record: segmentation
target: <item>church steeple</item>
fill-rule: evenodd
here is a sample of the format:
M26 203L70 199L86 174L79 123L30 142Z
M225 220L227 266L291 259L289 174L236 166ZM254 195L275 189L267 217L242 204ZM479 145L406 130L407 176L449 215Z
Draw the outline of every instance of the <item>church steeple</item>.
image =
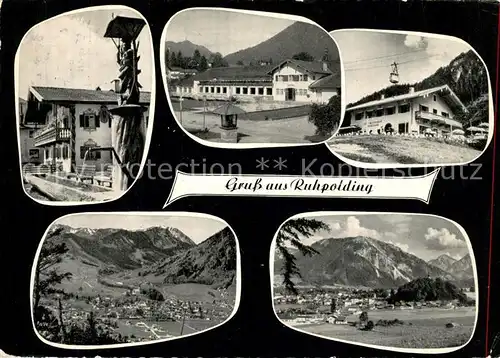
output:
M324 56L323 54L322 61L325 62L329 62L330 60L328 49L329 48L325 47Z
M322 56L323 70L324 72L328 72L329 68L329 64L330 60L329 57L328 48L325 47L325 51L323 57Z

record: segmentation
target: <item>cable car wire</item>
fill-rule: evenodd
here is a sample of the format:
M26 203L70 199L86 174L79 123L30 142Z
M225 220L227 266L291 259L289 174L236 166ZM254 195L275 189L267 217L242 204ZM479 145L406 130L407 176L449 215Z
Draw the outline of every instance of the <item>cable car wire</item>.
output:
M343 62L346 64L356 63L370 61L387 58L395 57L414 53L425 52L425 50L419 49L420 50L402 52L400 53L389 55L376 57L363 59L349 61Z
M344 71L354 71L371 69L382 68L386 68L389 66L386 64L382 65L372 66L361 67L349 68L344 68ZM398 65L408 63L425 60L430 58L435 57L441 56L441 54L438 54L434 55L430 55L425 57L404 61L397 61Z

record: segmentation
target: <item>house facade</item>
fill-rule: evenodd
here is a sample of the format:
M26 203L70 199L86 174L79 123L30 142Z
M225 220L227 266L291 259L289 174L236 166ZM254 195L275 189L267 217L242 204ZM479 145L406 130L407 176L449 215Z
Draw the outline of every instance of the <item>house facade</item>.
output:
M332 73L327 62L314 62L295 60L286 60L268 73L273 77L272 83L273 87L273 100L282 101L293 101L307 103L325 103L332 97L340 94L340 78ZM331 88L325 87L328 84Z
M390 130L399 133L422 134L431 132L437 135L447 135L455 129L462 129L462 124L454 119L454 114L460 111L466 111L466 108L448 85L441 86L416 92L412 86L407 94L386 98L382 97L378 100L368 102L346 109L346 118L342 127L353 126L360 128L362 132L375 134L386 132Z
M34 134L37 129L37 125L33 125L25 124L21 123L19 127L19 136L20 146L21 164L24 165L30 163L36 164L40 164L41 162L40 152L39 148L35 147L34 140Z
M109 91L46 87L31 87L29 92L26 119L38 124L39 129L33 132L33 145L39 152L40 162L49 165L55 165L64 172L74 172L76 167L83 164L92 164L103 170L108 165L113 163L112 153L108 151L88 151L92 148L112 147L111 136L112 117L109 110L118 106L116 93ZM142 92L140 98L140 104L147 110L143 113L147 124L149 117L150 92Z
M191 76L195 75L199 72L198 71L194 69L186 69L179 67L168 67L170 78L173 79L180 79L186 76Z
M340 94L341 83L340 76L337 71L332 71L333 65L326 62L314 61L287 60L275 66L264 65L260 66L247 66L212 68L196 75L181 80L170 86L169 91L172 96L180 96L192 98L199 100L203 98L211 100L225 100L232 97L242 100L252 101L259 100L296 102L300 104L314 103L326 103L332 97Z

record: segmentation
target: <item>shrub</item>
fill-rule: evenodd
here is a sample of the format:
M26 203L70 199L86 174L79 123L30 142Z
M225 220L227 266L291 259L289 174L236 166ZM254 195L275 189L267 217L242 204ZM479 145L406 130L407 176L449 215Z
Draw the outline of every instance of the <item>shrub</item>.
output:
M382 319L378 321L377 320L376 326L380 326L385 327L397 325L403 325L404 323L404 322L396 318L397 319L389 320Z
M481 151L486 147L487 139L476 139L467 144L473 148Z
M309 118L309 122L313 123L316 127L316 135L329 136L333 134L334 130L336 130L339 124L341 111L341 101L340 96L333 96L327 104L313 104L311 108L311 112Z
M369 331L373 330L374 326L374 325L373 321L369 320L371 321L368 321L365 327L365 330L369 330Z

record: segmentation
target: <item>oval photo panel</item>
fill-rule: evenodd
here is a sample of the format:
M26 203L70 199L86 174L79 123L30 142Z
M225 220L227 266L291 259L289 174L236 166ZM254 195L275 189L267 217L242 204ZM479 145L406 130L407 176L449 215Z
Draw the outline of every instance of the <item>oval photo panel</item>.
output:
M454 37L421 33L370 30L339 30L330 33L339 46L344 67L346 107L344 118L339 133L326 144L333 153L349 164L369 168L378 168L455 165L464 165L477 159L492 139L494 122L491 86L488 71L482 59L472 47L462 40Z
M62 348L84 349L138 345L183 338L205 332L226 323L235 313L239 304L240 290L240 266L239 245L233 231L223 220L204 214L171 212L167 213L91 213L73 214L59 218L48 229L39 247L32 272L31 295L33 326L38 337L47 344Z
M294 216L281 226L272 244L270 262L273 291L273 305L276 316L285 325L297 331L326 339L368 347L408 353L446 353L460 349L472 339L477 322L478 292L476 264L470 241L462 227L447 219L432 215L397 213L343 213L317 212Z
M228 148L240 148L311 144L325 141L337 131L342 114L341 65L336 44L329 34L317 24L305 18L287 15L216 8L192 8L177 13L167 23L162 38L162 68L165 87L173 114L181 128L193 139L205 145ZM242 24L252 31L242 30Z
M138 11L123 6L101 6L69 12L44 21L31 28L22 39L15 58L15 86L17 107L18 137L21 168L24 192L37 202L49 205L72 205L96 203L118 199L127 192L141 173L145 163L153 126L155 75L152 38L147 22Z

